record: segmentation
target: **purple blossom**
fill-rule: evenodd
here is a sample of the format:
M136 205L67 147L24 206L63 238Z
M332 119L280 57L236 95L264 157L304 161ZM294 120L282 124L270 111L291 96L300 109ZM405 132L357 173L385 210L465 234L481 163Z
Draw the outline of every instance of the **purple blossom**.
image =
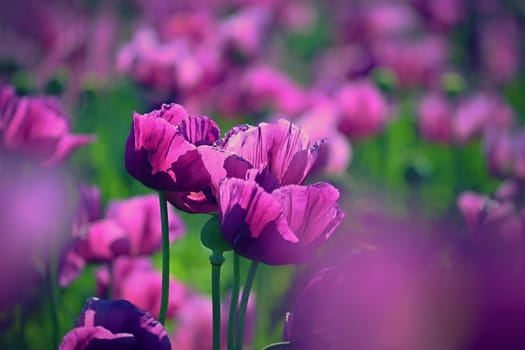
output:
M96 298L89 298L86 303L76 323L76 327L65 335L59 348L61 350L102 349L133 349L170 350L171 346L168 336L163 326L159 323L148 313L138 308L130 302L122 300L104 300Z
M12 87L0 85L1 104L6 104L0 107L0 144L5 151L25 155L38 160L44 165L50 166L64 161L75 149L93 141L93 137L89 135L75 135L70 133L70 125L57 100L51 97L14 97Z
M231 178L225 179L220 183L219 194L219 214L222 232L224 237L237 253L248 258L272 265L293 264L303 263L311 259L316 248L328 239L345 215L336 203L340 193L334 187L326 183L320 183L309 186L288 185L276 188L276 181L268 181L272 176L267 172L254 173L253 178L263 184L260 185L252 179L247 180Z
M157 190L168 191L183 191L200 192L209 182L209 175L203 167L197 147L201 145L210 145L219 138L220 130L214 121L205 116L189 116L181 105L174 104L165 104L159 109L143 115L134 112L132 126L126 143L125 164L128 171L132 176L147 186Z

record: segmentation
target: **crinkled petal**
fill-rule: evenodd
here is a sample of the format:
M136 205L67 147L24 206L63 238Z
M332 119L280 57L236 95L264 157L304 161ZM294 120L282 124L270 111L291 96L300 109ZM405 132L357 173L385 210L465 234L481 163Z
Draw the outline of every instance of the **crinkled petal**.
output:
M328 239L335 229L341 222L345 214L336 203L339 196L339 191L333 186L327 183L318 183L310 186L289 185L279 188L272 192L272 196L280 203L285 217L291 229L301 242L299 243L313 248Z
M183 155L187 152L195 149L195 147L184 139L183 135L177 132L177 128L164 119L135 113L133 117L133 123L126 143L125 164L128 171L132 176L143 183L144 185L157 190L178 190L176 174L171 169L174 163Z
M261 123L256 127L251 127L244 130L241 129L228 136L224 144L224 148L237 154L251 163L254 168L258 168L267 163L268 167L282 185L293 184L300 184L308 174L315 161L317 156L318 144L311 145L309 135L298 127L287 120L280 119L270 124L266 123Z
M220 134L220 130L218 126L215 121L210 118L206 116L189 116L180 121L179 129L182 134L188 141L197 146L202 145L211 145L219 139Z
M222 180L220 187L220 199L219 210L221 229L225 239L237 253L248 258L274 265L302 262L302 259L296 256L294 248L298 240L287 224L278 201L255 182L232 178Z
M171 191L166 193L166 197L167 201L175 207L183 211L190 213L211 213L217 211L217 203L214 197L210 193L206 193L206 191L195 192L183 191L174 192L176 191Z

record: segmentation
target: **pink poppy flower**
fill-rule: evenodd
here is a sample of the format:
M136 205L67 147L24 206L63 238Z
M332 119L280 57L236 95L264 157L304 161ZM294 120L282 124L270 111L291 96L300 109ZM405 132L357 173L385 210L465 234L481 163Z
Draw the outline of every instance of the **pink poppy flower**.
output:
M369 137L377 134L383 129L387 121L389 112L389 108L386 100L378 89L371 83L367 81L360 81L352 83L348 83L342 86L336 95L337 106L340 114L339 121L339 130L344 134L350 137Z
M112 201L108 204L105 217L114 221L124 229L130 241L130 255L148 255L160 250L162 244L160 214L158 199L157 195L144 195L116 201ZM172 208L168 208L168 215L170 243L181 237L185 231L185 227L182 221Z
M2 92L3 97L0 101L8 105L0 107L1 114L0 121L1 143L7 151L35 158L44 165L51 166L63 161L76 149L93 141L93 137L89 135L74 135L70 133L69 123L57 100L51 97L20 97L15 100L9 92L10 88L0 85L1 92L8 88L8 92Z

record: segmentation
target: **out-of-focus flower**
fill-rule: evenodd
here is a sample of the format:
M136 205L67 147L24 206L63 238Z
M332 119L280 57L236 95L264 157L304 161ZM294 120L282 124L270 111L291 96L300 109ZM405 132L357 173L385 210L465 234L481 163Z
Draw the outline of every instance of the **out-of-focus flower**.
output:
M367 81L357 81L359 82L348 83L342 86L336 94L336 98L339 115L339 130L344 134L350 137L370 137L380 132L384 127L387 121L389 110L387 102L379 90L371 83Z
M76 234L74 246L75 251L87 262L107 262L112 260L121 255L127 255L130 251L131 242L125 230L114 221L105 219L96 221L85 226Z
M519 68L520 62L520 41L515 39L520 35L518 26L511 18L488 21L484 22L480 37L481 41L481 48L482 62L489 76L496 82L506 82L512 79L516 74Z
M290 349L298 350L321 349L399 349L428 349L437 348L458 349L467 328L469 306L466 294L461 285L462 279L457 277L460 271L450 271L439 265L435 256L437 249L401 235L395 244L383 242L373 250L361 250L350 255L335 266L321 271L302 289L286 325L285 336L291 342Z
M435 94L427 94L420 99L418 107L418 123L420 132L425 139L435 142L451 142L453 139L453 128L452 126L454 113L455 111L452 104L443 96Z
M220 183L219 204L219 213L222 235L238 254L270 265L297 264L303 263L311 259L315 251L323 242L327 240L344 217L344 213L335 202L339 196L338 190L327 183L320 183L309 186L290 185L276 188L275 178L269 173L260 172L253 177L260 182L260 186L256 181L230 178L224 180Z
M185 301L175 319L176 325L172 338L178 349L183 350L209 350L212 346L212 333L213 329L212 318L212 303L210 298L195 294ZM246 313L246 317L244 345L250 344L253 338L253 334L255 322L255 303L253 295L251 295L248 302ZM221 341L221 348L226 348L226 344L228 324L229 301L227 297L226 300L222 305L221 312L221 328L222 332Z
M59 348L61 350L100 349L135 349L168 350L172 348L165 328L148 313L138 308L130 302L122 300L104 300L96 298L89 298L86 303L76 323L76 327L65 335Z
M376 43L373 48L375 59L380 66L384 66L392 70L397 75L397 80L402 87L427 86L432 86L432 83L436 81L439 74L444 68L446 63L447 53L446 41L442 38L437 36L429 36L418 40L411 41L406 39L390 40L383 40Z
M421 12L425 19L425 23L435 30L450 30L455 25L465 18L465 4L459 0L412 0L416 8Z
M271 15L265 7L251 6L242 9L224 20L220 25L218 29L219 40L225 46L227 51L231 51L235 54L241 55L245 58L252 58L261 50L264 37L267 32L267 27L270 25Z
M496 95L483 93L479 93L466 97L460 100L454 117L453 126L456 139L460 142L465 142L476 136L480 135L488 129L497 130L509 130L514 121L513 113L510 107Z
M337 129L338 111L334 103L325 97L318 97L312 107L296 120L297 125L307 132L309 136L312 140L317 140L326 139L320 145L317 158L314 166L313 173L317 170L330 174L342 175L348 167L350 163L352 155L352 149L350 144L346 138Z
M523 252L522 246L525 242L525 227L524 223L525 213L518 211L515 206L511 201L500 201L489 198L483 195L472 192L463 192L458 198L458 206L466 221L472 237L475 241L492 242L499 245L502 243L510 248L514 247Z
M151 261L145 258L137 258L121 257L113 261L111 274L107 266L100 267L96 272L98 296L102 297L107 294L107 289L111 287L111 298L127 300L157 317L160 309L162 289L162 276L160 272L154 269ZM174 279L170 279L169 288L169 295L167 313L167 318L173 318L179 313L179 309L185 304L190 295L189 289Z
M117 201L111 201L107 208L105 217L118 223L125 231L130 240L131 245L130 250L130 255L146 255L151 254L157 251L161 248L162 244L159 203L157 195L145 195ZM176 213L170 208L168 215L170 242L181 237L185 231L184 224Z
M41 269L47 267L52 254L56 254L67 239L62 233L67 232L67 226L72 214L70 210L71 202L64 183L68 181L66 174L54 170L25 168L28 172L24 174L19 168L10 166L1 169L0 178L0 196L2 200L0 204L0 277L2 281L0 289L0 309L13 302L20 301L30 291L34 290L35 283L39 276L37 266Z
M37 159L45 165L50 166L65 160L75 149L93 141L93 137L89 135L75 135L70 133L69 123L57 100L51 97L20 97L15 100L11 92L11 87L0 85L1 94L3 97L1 102L8 104L0 108L1 113L0 120L0 130L1 144L5 151L21 154Z
M238 95L238 108L246 113L262 113L269 110L274 114L297 115L306 107L307 99L306 92L296 83L283 73L267 66L255 66L247 70L239 83L240 87L236 90L231 92Z
M136 32L134 37L131 42L124 46L119 53L117 61L117 66L118 70L129 74L139 83L162 90L173 91L177 93L186 93L196 88L209 73L205 68L210 68L210 66L202 64L201 59L196 51L192 49L187 41L183 40L172 40L165 43L160 42L156 33L151 28L142 28Z

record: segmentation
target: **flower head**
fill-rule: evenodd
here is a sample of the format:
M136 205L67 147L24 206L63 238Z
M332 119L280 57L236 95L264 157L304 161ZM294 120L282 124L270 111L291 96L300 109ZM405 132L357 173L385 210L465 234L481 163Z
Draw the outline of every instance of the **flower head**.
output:
M86 303L76 323L76 327L65 335L58 350L103 349L130 349L170 350L171 346L168 336L163 326L159 323L148 313L138 308L130 302L122 300L104 300L96 298L89 298Z

